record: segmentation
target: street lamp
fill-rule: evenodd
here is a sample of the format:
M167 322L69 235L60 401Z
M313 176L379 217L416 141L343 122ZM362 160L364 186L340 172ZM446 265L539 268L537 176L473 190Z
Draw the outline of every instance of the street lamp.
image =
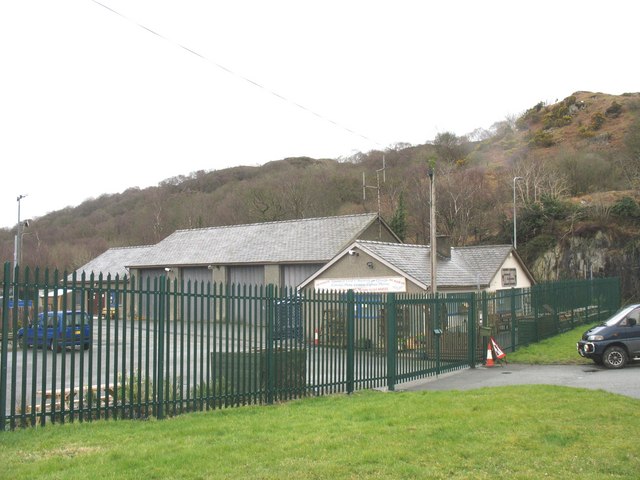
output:
M513 245L514 249L517 249L517 244L516 215L516 181L524 178L522 177L517 176L513 178Z
M20 217L21 200L27 196L26 194L24 195L20 195L17 197L18 207L18 214L17 233L15 238L14 253L14 273L16 267L20 264L22 259L21 255L22 245L22 232L21 234L22 225Z

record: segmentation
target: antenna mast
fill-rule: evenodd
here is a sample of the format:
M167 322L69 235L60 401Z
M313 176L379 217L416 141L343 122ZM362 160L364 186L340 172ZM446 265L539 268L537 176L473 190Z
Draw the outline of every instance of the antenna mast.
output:
M380 184L380 174L382 174L382 182L386 184L386 165L385 156L383 153L382 162L382 168L376 170L376 175L377 183L375 186L366 184L365 172L363 172L362 177L363 183L362 181L363 200L366 200L366 188L372 188L376 189L377 193L378 220L379 222L379 238L381 238L381 207Z

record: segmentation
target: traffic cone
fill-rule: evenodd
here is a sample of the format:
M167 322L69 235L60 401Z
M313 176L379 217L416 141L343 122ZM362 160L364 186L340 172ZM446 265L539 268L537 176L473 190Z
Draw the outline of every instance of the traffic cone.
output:
M505 358L506 358L506 354L497 343L493 337L490 337L490 342L493 353L495 353L496 360L501 360Z
M494 360L493 359L491 341L487 342L487 356L485 364L486 367L491 367L495 366Z
M315 346L319 345L319 335L318 328L315 329L314 338L314 344Z

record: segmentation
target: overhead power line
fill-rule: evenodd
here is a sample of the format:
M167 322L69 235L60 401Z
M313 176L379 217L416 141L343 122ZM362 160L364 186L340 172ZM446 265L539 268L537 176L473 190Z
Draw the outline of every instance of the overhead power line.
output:
M174 44L189 53L213 65L219 69L227 73L244 81L249 84L262 90L282 101L289 103L302 110L353 135L357 136L382 148L384 147L378 142L319 113L314 110L288 98L281 94L264 86L248 77L238 73L189 47L171 39L152 29L130 18L118 11L104 4L97 0L90 0L94 3L117 15L127 21L167 42Z

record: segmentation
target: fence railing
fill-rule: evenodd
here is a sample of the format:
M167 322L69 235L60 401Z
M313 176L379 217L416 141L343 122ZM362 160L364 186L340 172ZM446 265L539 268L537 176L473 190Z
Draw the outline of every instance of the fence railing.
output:
M479 364L484 358L484 335L493 335L508 352L581 323L604 319L619 307L619 289L617 279L551 283L524 290L442 295L296 291L267 286L246 286L170 281L165 277L141 280L131 277L71 276L36 270L12 271L5 263L4 278L2 289L0 372L0 430L59 422L175 416L185 412L252 404L272 403L306 396L384 387L394 389L399 383Z

